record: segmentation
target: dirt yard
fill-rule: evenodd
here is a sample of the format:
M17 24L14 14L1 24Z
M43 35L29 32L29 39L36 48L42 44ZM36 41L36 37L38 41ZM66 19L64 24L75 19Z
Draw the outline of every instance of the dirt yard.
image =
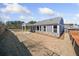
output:
M50 36L48 36L36 33L25 32L19 31L21 32L12 32L19 38L20 42L23 42L25 46L27 46L33 56L75 56L76 55L70 40L68 33L64 33L62 37L61 38L57 38Z

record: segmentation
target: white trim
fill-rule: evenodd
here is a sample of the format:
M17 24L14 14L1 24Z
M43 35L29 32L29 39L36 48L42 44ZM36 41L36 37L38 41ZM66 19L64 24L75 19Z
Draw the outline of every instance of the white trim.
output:
M40 26L40 32L41 30L41 24Z
M39 27L38 25L39 29L38 31L40 31L40 25Z
M47 25L46 27L46 33L47 31Z
M57 35L59 38L60 34L60 25L57 25Z
M52 24L52 32L54 32L54 29Z

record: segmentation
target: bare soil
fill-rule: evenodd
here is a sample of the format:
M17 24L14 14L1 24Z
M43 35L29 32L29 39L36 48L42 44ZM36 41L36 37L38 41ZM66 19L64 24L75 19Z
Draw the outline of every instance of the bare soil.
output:
M18 38L20 42L24 43L25 47L26 45L27 47L30 51L33 56L75 56L76 55L73 47L71 43L70 38L68 33L65 33L59 38L54 37L40 34L36 33L33 33L20 31L18 32L13 32Z

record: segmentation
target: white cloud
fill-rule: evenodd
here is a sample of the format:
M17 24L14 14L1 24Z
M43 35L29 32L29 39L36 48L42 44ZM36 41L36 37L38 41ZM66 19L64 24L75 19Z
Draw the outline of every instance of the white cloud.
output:
M52 9L48 8L39 8L38 11L39 9L39 13L43 14L52 15L54 14L54 11Z
M72 18L68 19L64 19L64 22L70 24L68 23L79 24L79 19L78 21L79 17L79 14L75 14Z
M5 23L7 22L5 21L10 21L12 19L7 15L0 15L0 21L4 22Z
M55 12L57 13L54 14L59 17L63 17L64 15L64 13Z
M36 18L32 16L29 16L30 20L36 20Z
M62 13L60 13L56 11L49 8L39 8L38 11L39 9L39 13L48 15L52 15L58 17L63 17L64 14Z
M25 19L25 16L20 16L20 19Z
M75 24L74 19L64 19L64 23L67 24Z
M33 20L34 21L38 20L34 17L32 16L27 16L21 15L19 18L20 21L23 21L27 23L28 22Z
M2 12L7 13L20 13L29 14L31 11L28 9L24 7L19 4L2 4L6 6L6 7L1 9Z
M74 23L75 21L75 24L79 24L79 13L77 14L76 14L74 18L75 19Z
M79 14L76 14L76 17L79 17Z

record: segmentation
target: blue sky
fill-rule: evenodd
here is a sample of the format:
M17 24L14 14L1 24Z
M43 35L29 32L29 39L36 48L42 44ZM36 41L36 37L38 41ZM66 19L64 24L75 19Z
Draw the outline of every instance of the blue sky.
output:
M76 4L69 3L34 3L36 4L32 3L25 3L21 4L23 3L19 4L9 4L5 3L7 4L0 4L0 16L2 21L5 22L9 20L10 22L11 20L13 21L17 20L15 21L20 20L26 22L33 20L38 21L39 21L52 18L57 17L61 17L59 16L63 17L65 23L72 23L77 24L75 23L79 24L79 19L78 21L79 15L79 4L74 3Z

